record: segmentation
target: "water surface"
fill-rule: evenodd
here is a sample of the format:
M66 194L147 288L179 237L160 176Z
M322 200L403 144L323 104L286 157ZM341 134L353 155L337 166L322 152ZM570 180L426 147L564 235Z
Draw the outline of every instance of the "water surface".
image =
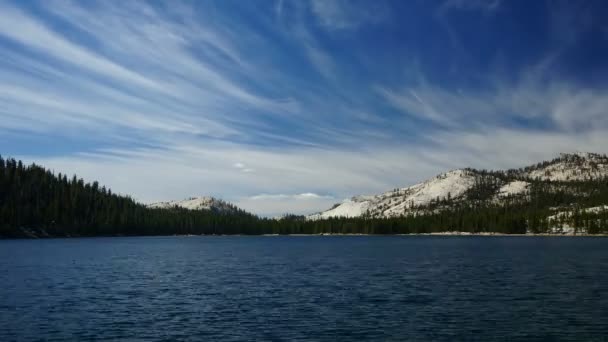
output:
M475 340L603 341L608 335L608 239L576 237L502 237L354 236L350 237L164 237L16 240L0 241L0 341L61 340L129 340L133 341L190 340L276 340L344 341L351 340L438 341Z

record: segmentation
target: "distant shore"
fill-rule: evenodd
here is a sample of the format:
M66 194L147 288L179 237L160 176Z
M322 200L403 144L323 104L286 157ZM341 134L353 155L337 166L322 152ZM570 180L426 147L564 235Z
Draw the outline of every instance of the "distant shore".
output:
M304 237L346 236L447 236L451 237L456 236L468 236L473 237L484 236L488 237L497 236L537 237L607 237L608 234L595 234L579 233L575 234L565 233L561 234L553 233L540 233L512 234L493 232L464 232L454 231L442 232L420 233L398 234L373 234L351 233L330 233L308 234L259 234L255 235L239 234L185 234L163 235L109 235L87 236L70 235L66 236L57 236L46 234L37 234L28 230L28 234L20 236L0 236L0 240L15 239L44 239L67 238L126 237L160 237L164 236L187 237L202 237L206 236L211 237L224 236L250 236L277 237L281 236Z

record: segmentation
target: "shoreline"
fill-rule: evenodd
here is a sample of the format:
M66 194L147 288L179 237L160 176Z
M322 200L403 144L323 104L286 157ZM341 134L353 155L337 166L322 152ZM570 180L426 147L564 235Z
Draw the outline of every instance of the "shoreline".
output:
M421 233L399 234L371 234L331 233L309 234L271 234L251 235L254 236L266 236L270 237L275 236L345 236L489 236L487 237L496 236L506 236L529 237L549 236L552 237L608 237L608 234L588 234L584 233L574 234L553 234L549 233L527 234L510 234L504 233L482 232L477 233L465 232L433 232L431 233ZM230 236L229 234L224 236Z
M0 240L27 240L89 238L119 238L146 237L150 238L159 237L231 237L229 236L238 237L348 237L359 236L372 237L376 236L381 237L405 237L409 236L416 237L423 236L446 237L541 237L608 237L607 233L597 234L585 234L587 233L571 234L539 233L535 234L530 233L524 234L514 234L487 232L477 232L479 233L451 231L451 232L415 233L403 234L372 234L350 233L330 233L308 234L259 234L255 235L239 234L202 234L198 235L194 234L155 235L111 235L89 236L49 236L51 235L37 236L7 237L0 236Z

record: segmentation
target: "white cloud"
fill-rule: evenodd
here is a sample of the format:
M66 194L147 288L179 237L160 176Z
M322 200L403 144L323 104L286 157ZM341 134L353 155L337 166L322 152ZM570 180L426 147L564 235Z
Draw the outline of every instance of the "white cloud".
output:
M249 197L249 199L254 201L261 200L281 200L286 199L303 200L326 199L334 199L334 196L320 195L308 192L310 193L292 194L291 195L285 194L261 194Z
M313 193L302 193L300 194L262 194L238 199L234 202L239 206L247 210L263 213L264 216L276 217L286 214L293 214L306 215L311 213L323 211L336 202L336 200L333 196L320 195Z
M234 166L234 167L244 173L250 173L255 171L254 169L246 167L245 164L238 162L232 165Z

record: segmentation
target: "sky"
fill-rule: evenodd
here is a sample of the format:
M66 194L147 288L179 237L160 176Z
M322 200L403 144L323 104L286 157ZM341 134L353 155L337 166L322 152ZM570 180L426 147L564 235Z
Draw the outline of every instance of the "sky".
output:
M495 169L518 167L556 157L559 152L608 152L608 1L446 0L370 1L366 0L78 1L0 1L0 154L100 183L144 203L207 195L221 198L262 216L316 213L354 195L378 193L417 183L447 170L464 167Z

